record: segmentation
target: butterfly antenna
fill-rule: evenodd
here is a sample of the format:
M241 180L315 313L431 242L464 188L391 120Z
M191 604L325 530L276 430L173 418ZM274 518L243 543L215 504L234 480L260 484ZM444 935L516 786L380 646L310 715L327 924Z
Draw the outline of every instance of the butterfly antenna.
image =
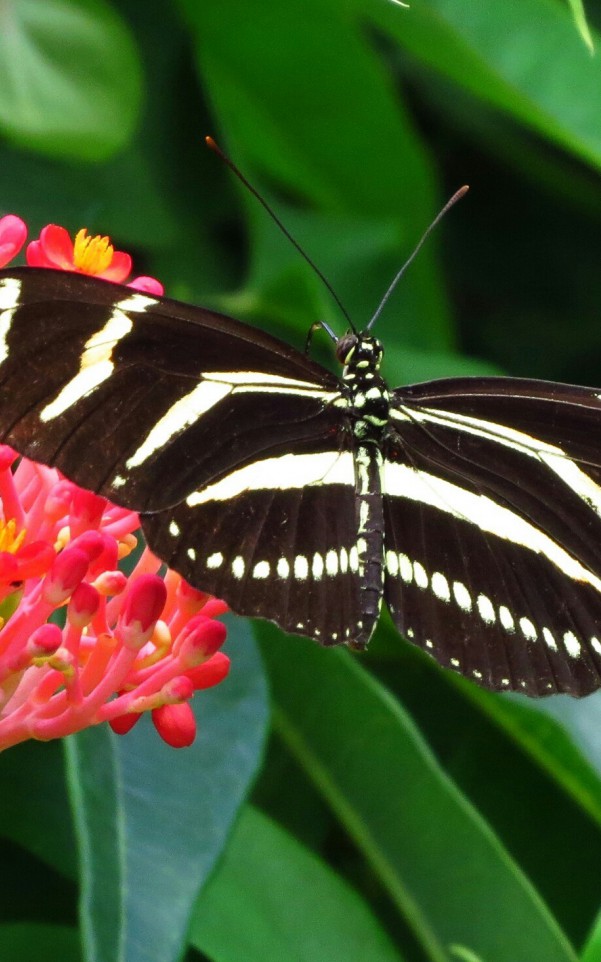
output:
M447 202L429 226L424 233L410 256L397 273L383 297L375 313L368 324L366 330L370 329L378 319L391 295L405 272L414 259L432 230L436 227L443 217L469 190L469 186L465 185L458 189Z
M212 137L206 135L205 142L209 148L218 155L248 190L260 203L284 235L321 280L335 301L352 330L356 333L356 329L346 309L328 279L304 250L291 234L267 202L242 173L234 163L222 150Z

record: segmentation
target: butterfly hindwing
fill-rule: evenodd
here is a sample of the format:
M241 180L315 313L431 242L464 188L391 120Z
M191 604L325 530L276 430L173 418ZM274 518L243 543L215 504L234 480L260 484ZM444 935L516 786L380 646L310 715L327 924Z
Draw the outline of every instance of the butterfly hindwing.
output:
M185 578L226 599L236 613L269 617L289 632L311 636L326 646L351 640L360 615L361 588L356 543L354 460L342 434L338 439L325 436L320 443L297 448L294 454L280 451L250 461L195 492L172 511L142 516L143 527L150 547Z
M560 690L582 695L599 686L601 678L601 474L597 437L580 430L588 417L595 417L600 401L593 390L488 378L484 381L423 385L395 392L392 418L396 428L388 443L384 481L387 563L386 598L399 629L444 664L491 688L521 690L538 696ZM502 421L492 419L494 404L476 404L470 391L490 401L503 387L511 396ZM501 393L498 408L502 410L505 395Z

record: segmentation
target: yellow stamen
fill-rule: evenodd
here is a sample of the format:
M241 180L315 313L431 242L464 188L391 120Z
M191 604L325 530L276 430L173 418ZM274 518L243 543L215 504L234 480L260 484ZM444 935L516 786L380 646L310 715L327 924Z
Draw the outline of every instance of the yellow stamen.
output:
M59 552L63 550L67 545L70 541L71 537L70 532L70 528L68 525L61 528L54 543L54 547L55 551Z
M3 551L15 554L21 546L26 534L25 529L22 529L17 535L16 530L16 522L13 518L6 522L0 519L0 551Z
M113 259L114 249L108 236L87 236L87 228L82 228L75 236L73 258L74 266L82 272L93 275L102 273L109 267Z
M132 534L127 534L118 542L118 560L121 560L128 556L137 546L139 540Z

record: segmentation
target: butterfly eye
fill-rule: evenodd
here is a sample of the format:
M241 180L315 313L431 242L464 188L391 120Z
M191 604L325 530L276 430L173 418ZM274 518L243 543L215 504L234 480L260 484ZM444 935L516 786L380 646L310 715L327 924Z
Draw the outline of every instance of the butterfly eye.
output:
M348 333L339 339L336 346L336 356L339 362L344 365L350 364L356 352L359 341L356 335L352 333Z

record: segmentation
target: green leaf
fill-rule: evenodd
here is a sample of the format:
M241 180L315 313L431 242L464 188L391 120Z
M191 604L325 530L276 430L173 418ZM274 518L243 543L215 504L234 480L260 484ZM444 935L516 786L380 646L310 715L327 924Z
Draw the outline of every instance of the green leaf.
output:
M347 962L400 962L401 957L366 905L350 886L283 829L255 808L247 806L243 811L220 863L196 904L191 927L191 943L215 962L314 962L343 959Z
M583 41L591 53L594 53L594 45L590 29L587 22L584 7L582 0L567 0L571 9L575 25Z
M574 30L571 15L567 8L552 0L506 0L502 3L483 3L479 0L428 0L404 11L385 3L371 4L367 12L422 64L469 91L480 100L505 111L517 120L597 167L601 165L601 116L595 94L601 87L601 61L589 55ZM365 4L355 1L356 11L365 17Z
M80 849L82 888L82 922L87 958L100 962L154 962L166 962L180 957L193 901L223 848L237 810L247 792L261 754L266 722L266 695L261 665L249 629L237 619L230 630L231 675L215 689L197 693L196 702L199 731L193 747L177 751L163 744L145 717L131 733L118 739L103 725L67 740L69 778Z
M580 962L601 962L601 911L596 919L590 934L582 951L580 958Z
M533 888L487 825L439 767L410 720L396 701L344 651L324 651L309 643L275 641L272 636L263 648L268 664L276 706L274 717L278 732L323 793L354 840L363 851L431 960L446 960L450 944L462 947L489 962L513 962L517 959L574 960L574 952ZM503 906L503 939L498 938L499 906Z
M60 960L60 962L81 962L81 953L77 929L62 925L53 925L29 923L0 924L0 956L4 962L31 962L36 959L41 960Z
M141 96L141 69L133 39L120 17L105 0L7 0L0 5L0 131L15 143L49 156L96 161L108 158L129 143L137 120Z
M265 0L250 0L241 7L237 0L180 0L195 37L198 68L217 112L227 146L238 163L270 201L295 200L305 210L328 212L331 256L322 266L327 274L339 244L363 252L355 261L353 278L362 278L361 291L358 299L341 294L351 313L362 320L364 298L374 310L387 282L430 221L437 206L428 159L385 66L374 53L361 22L350 19L345 9L313 0L287 0L284 6ZM409 273L397 303L403 303L405 341L423 348L449 349L453 339L449 316L433 254L434 247L429 244ZM254 276L267 273L271 255L262 237L268 229L275 237L275 229L249 197L254 240L252 270ZM387 231L394 225L395 255L373 269L369 238L361 240L362 220L372 232L375 220L382 220ZM318 242L317 225L298 237L312 255ZM356 233L349 240L338 220L355 221ZM390 312L380 330L393 321Z

